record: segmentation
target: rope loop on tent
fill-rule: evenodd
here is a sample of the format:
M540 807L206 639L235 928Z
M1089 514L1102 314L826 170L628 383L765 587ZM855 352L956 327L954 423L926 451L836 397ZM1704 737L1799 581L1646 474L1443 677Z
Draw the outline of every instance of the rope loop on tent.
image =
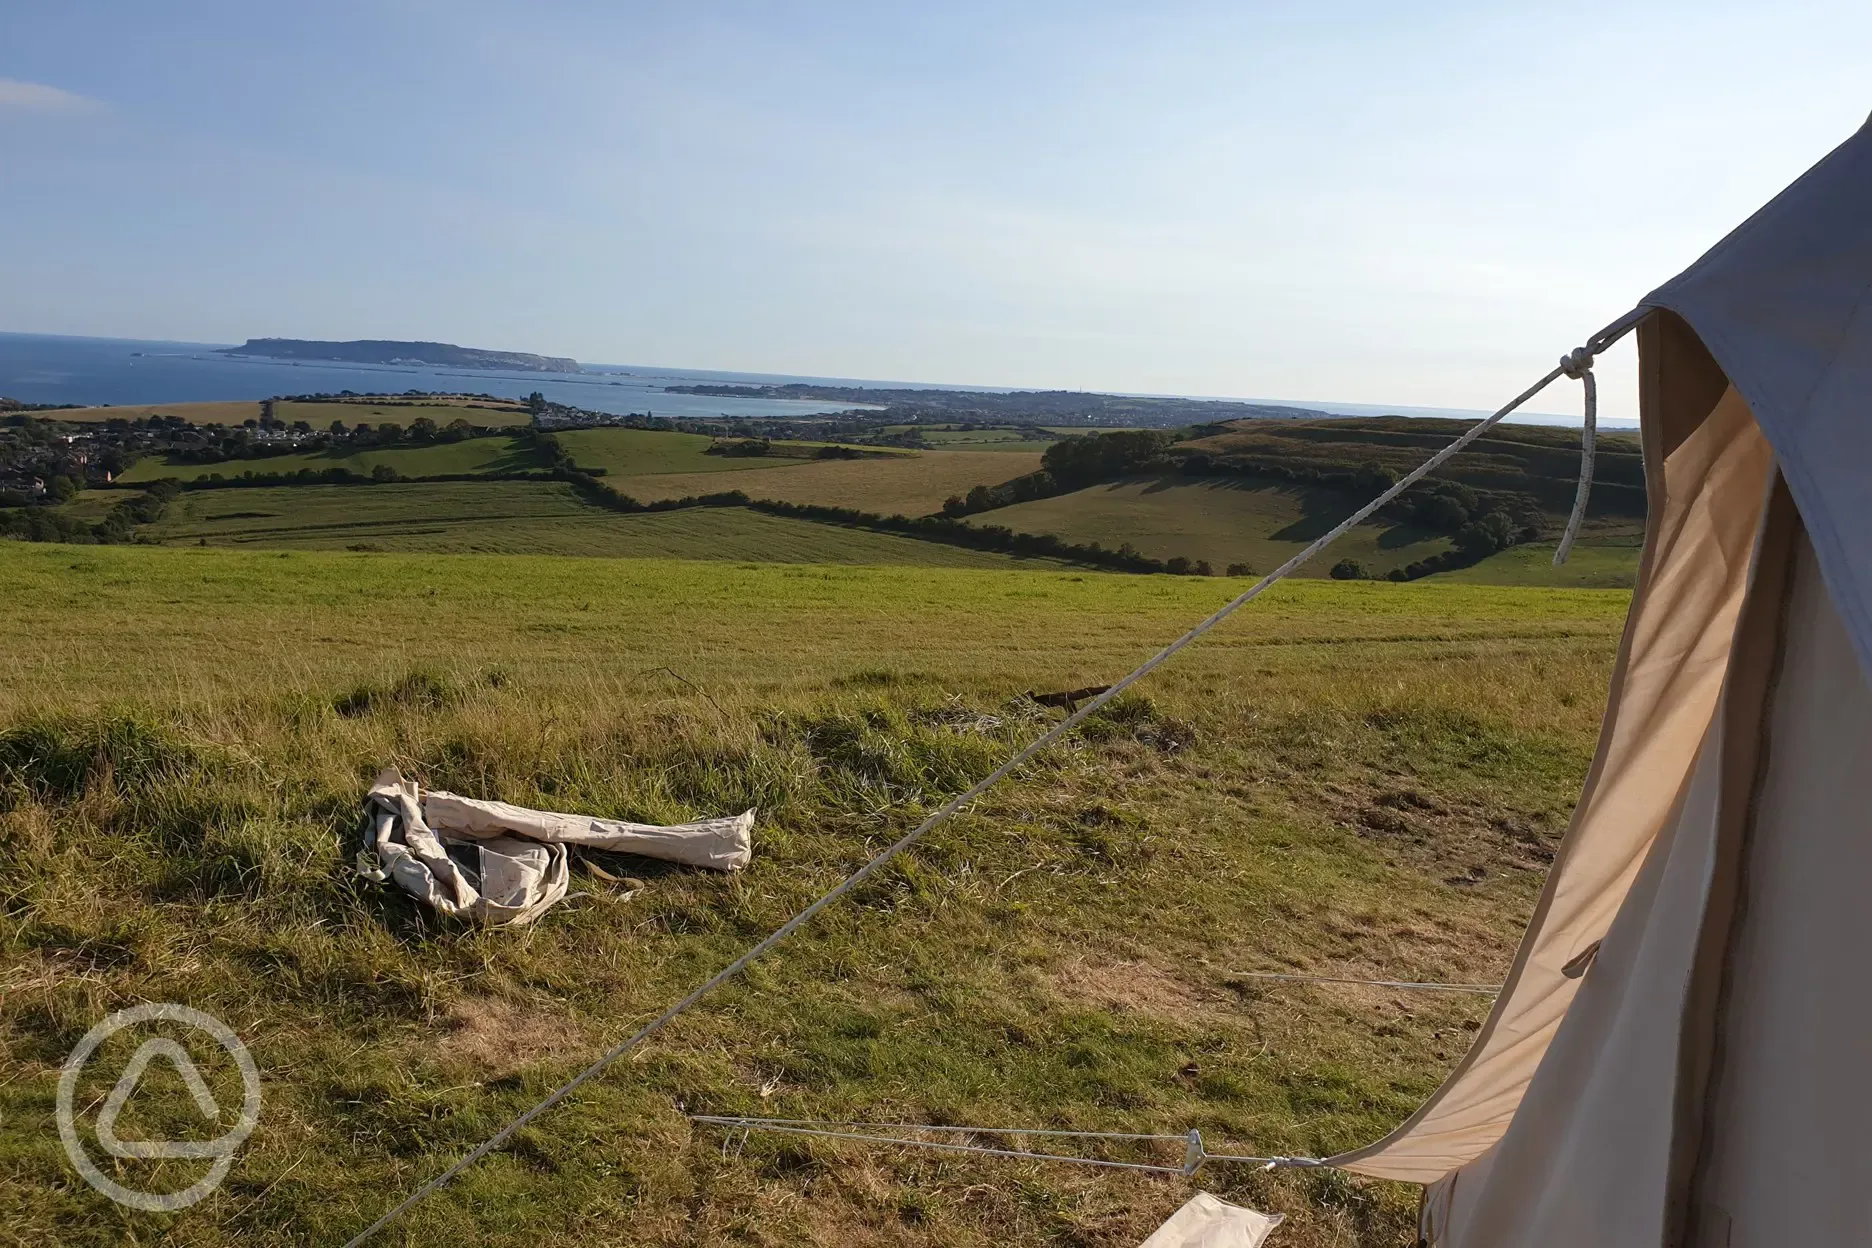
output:
M1552 562L1557 568L1566 562L1584 519L1591 488L1596 447L1596 423L1597 389L1593 366L1596 353L1604 348L1590 344L1575 349L1561 358L1559 368L1562 373L1581 382L1583 387L1584 409L1581 449L1581 462L1577 492L1573 507Z
M1286 1155L1256 1156L1207 1152L1199 1130L1193 1128L1182 1134L1158 1134L902 1123L898 1124L707 1115L689 1115L692 1122L746 1135L756 1130L785 1134L1026 1160L1055 1162L1189 1176L1211 1161L1253 1164L1266 1171L1281 1168L1317 1168L1327 1164L1319 1158ZM1031 1137L1062 1137L1133 1142L1178 1142L1185 1147L1181 1165L1110 1160L1062 1153L1046 1153L976 1144L911 1138L903 1132L920 1132Z

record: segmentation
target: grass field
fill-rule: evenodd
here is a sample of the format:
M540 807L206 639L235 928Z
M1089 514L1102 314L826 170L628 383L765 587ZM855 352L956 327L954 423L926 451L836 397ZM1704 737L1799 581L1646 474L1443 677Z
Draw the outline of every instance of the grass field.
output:
M1240 582L1098 574L0 544L0 956L6 1077L0 1080L0 1226L23 1243L327 1244L341 1241L1044 727L1047 716L1015 695L1111 679L1227 597ZM1307 582L1277 588L754 969L425 1204L383 1242L524 1245L1134 1245L1195 1186L1182 1179L760 1136L731 1142L685 1122L684 1111L1205 1133L1211 1148L1321 1153L1370 1139L1405 1116L1460 1055L1484 1002L1256 983L1231 972L1254 967L1480 981L1501 974L1587 764L1626 595L1607 591ZM460 792L659 821L759 806L754 866L735 879L626 863L648 885L632 898L597 879L527 932L479 932L437 922L349 869L364 784L385 761ZM60 1063L106 1011L140 1000L185 1001L225 1019L253 1046L266 1089L261 1123L220 1191L176 1216L125 1212L78 1182L50 1121ZM1408 1244L1414 1194L1332 1173L1211 1169L1200 1186L1287 1215L1283 1248ZM160 1162L177 1186L202 1163Z
M1146 556L1207 559L1218 570L1243 561L1259 572L1268 572L1342 520L1351 507L1343 492L1306 487L1276 486L1225 478L1194 481L1182 475L1112 483L978 514L973 523L1003 525L1018 531L1053 534L1075 542L1098 541L1111 548L1127 540ZM1323 576L1338 559L1355 558L1379 575L1450 547L1447 540L1406 525L1369 522L1340 539L1326 557L1303 569L1300 575Z
M1310 487L1274 485L1235 478L1196 480L1180 476L1119 482L978 514L973 523L1003 525L1019 531L1053 534L1075 542L1097 541L1112 548L1127 540L1146 556L1206 559L1218 570L1243 561L1260 573L1269 572L1341 521L1356 505L1344 492ZM1459 571L1437 576L1466 583L1623 589L1634 583L1642 529L1626 519L1613 518L1590 523L1565 567L1552 568L1553 542L1514 548ZM1340 559L1358 559L1375 577L1450 548L1449 539L1405 524L1376 521L1358 527L1295 575L1321 577Z
M651 474L736 472L797 466L801 461L782 458L720 456L703 453L714 440L706 435L618 428L564 431L555 435L579 466L602 468L613 477Z
M897 425L885 427L891 432L917 430L928 444L939 448L1043 452L1052 444L1053 439L1033 438L1028 432L1012 427L966 430L949 426Z
M1552 564L1556 542L1533 543L1498 553L1473 566L1439 575L1439 579L1460 583L1482 583L1504 585L1544 585L1595 588L1626 588L1635 585L1642 543L1641 538L1614 536L1595 538L1590 531L1573 547L1566 564L1556 569Z
M885 514L924 515L939 510L947 496L966 493L975 484L996 484L1030 472L1040 466L1037 452L927 451L885 459L798 461L778 471L768 469L615 477L607 478L607 483L642 501L652 501L738 488L754 498L849 507Z
M140 483L166 477L187 480L216 475L231 479L249 470L258 474L294 473L303 469L318 471L338 468L365 475L378 466L388 466L404 476L440 475L518 471L545 467L543 460L530 445L508 436L491 436L417 447L393 447L347 452L339 450L280 455L210 464L194 464L147 456L137 461L117 479L122 483Z
M620 514L592 506L562 483L498 482L232 488L184 493L146 536L165 543L256 546L266 548L588 556L1000 568L1024 566L1011 557L930 542L767 515L742 508L704 508L640 515ZM1057 566L1051 561L1025 561L1028 566Z
M353 427L360 423L407 425L424 415L444 425L459 418L481 427L525 426L531 422L530 412L522 405L471 399L438 398L407 406L400 403L375 403L367 401L323 402L276 401L274 407L276 418L289 423L304 420L318 430L326 429L335 419Z
M262 411L259 401L232 401L228 402L202 402L152 405L130 405L67 409L45 412L40 415L58 420L97 421L119 418L132 420L150 416L172 416L197 424L239 425L249 420L257 420Z

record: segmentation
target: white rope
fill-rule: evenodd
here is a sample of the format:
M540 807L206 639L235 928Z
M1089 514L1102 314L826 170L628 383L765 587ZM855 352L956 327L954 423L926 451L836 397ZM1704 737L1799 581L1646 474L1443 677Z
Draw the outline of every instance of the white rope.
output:
M1553 566L1561 566L1566 562L1584 519L1592 483L1596 445L1596 379L1593 370L1594 352L1588 347L1581 347L1561 358L1560 369L1568 376L1582 381L1584 409L1581 446L1581 462L1576 496L1570 516L1552 560Z
M1495 995L1501 991L1502 985L1461 984L1363 979L1357 978L1315 975L1245 971L1232 971L1226 973L1238 977L1280 981L1314 983L1330 983L1398 989L1426 990Z
M348 1241L344 1248L356 1248L502 1144L512 1136L761 957L937 827L1155 669L1324 550L1339 537L1378 511L1540 392L1563 372L1556 367L1490 416L1476 424L1377 497L1109 687L1085 703L963 793L957 795L753 947L613 1047L584 1070L518 1116ZM1593 337L1583 349L1596 354L1625 333L1641 316L1643 309L1628 314Z
M1258 1156L1209 1153L1196 1129L1178 1135L918 1124L877 1124L794 1119L752 1118L709 1115L690 1115L691 1122L745 1132L761 1130L787 1134L1037 1161L1058 1162L1190 1176L1208 1162L1254 1163L1269 1171L1276 1168L1315 1168L1326 1164L1318 1158L1289 1156ZM1182 1165L1117 1161L1066 1154L1043 1153L981 1145L923 1140L862 1132L855 1128L868 1128L880 1131L928 1131L1007 1136L1055 1136L1126 1141L1173 1141L1186 1146Z

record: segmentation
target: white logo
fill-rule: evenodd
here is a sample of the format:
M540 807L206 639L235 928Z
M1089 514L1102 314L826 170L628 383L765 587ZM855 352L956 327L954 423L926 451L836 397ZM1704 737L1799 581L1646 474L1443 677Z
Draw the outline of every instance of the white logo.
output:
M232 1166L234 1153L256 1126L260 1109L260 1081L252 1056L239 1037L215 1017L181 1004L152 1003L113 1013L86 1033L65 1062L57 1090L56 1120L67 1156L89 1184L116 1202L142 1211L165 1212L187 1208L207 1196L223 1181ZM173 1066L200 1112L210 1124L219 1120L220 1108L197 1066L180 1043L162 1036L151 1037L136 1049L98 1114L95 1131L99 1145L111 1156L129 1159L215 1159L207 1174L186 1188L174 1193L148 1193L126 1187L109 1178L91 1161L78 1134L73 1108L80 1072L100 1044L125 1027L159 1020L181 1022L208 1034L231 1056L241 1072L244 1094L239 1121L217 1139L202 1141L123 1141L115 1131L118 1116L152 1061L160 1057Z

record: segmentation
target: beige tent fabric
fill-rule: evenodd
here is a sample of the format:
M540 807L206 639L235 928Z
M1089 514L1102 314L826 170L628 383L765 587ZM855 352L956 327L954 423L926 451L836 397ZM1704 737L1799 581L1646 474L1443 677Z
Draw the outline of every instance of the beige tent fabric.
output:
M1872 694L1812 548L1803 540L1797 552L1787 609L1782 662L1767 723L1766 760L1755 796L1753 827L1741 857L1738 917L1726 951L1729 979L1720 1011L1704 1151L1693 1184L1693 1247L1756 1248L1787 1244L1842 1245L1872 1243L1866 1197L1872 1186L1872 1150L1864 1138L1872 1101L1872 1068L1866 1060L1872 1013L1865 953L1872 948L1872 827Z
M1282 1215L1268 1215L1223 1201L1208 1193L1198 1193L1141 1244L1139 1248L1260 1248L1272 1231L1284 1220Z
M499 802L471 799L440 791L424 792L392 768L382 771L368 794L372 815L358 867L367 878L394 883L441 913L466 916L493 926L529 924L566 895L569 877L567 845L578 845L727 871L742 869L751 860L751 832L755 812L675 826L646 825L528 809Z
M1714 714L1745 589L1772 456L1742 400L1731 388L1672 448L1662 440L1665 421L1646 421L1647 470L1653 498L1646 548L1597 752L1583 795L1502 993L1470 1053L1433 1097L1397 1131L1377 1144L1332 1159L1334 1164L1366 1175L1431 1184L1475 1160L1503 1136L1579 985L1564 969L1605 936L1658 836L1667 827Z
M1865 812L1872 807L1872 695L1804 532L1777 521L1766 534L1723 701L1679 814L1647 862L1505 1137L1490 1153L1433 1189L1426 1218L1436 1248L1533 1248L1591 1243L1616 1248L1739 1248L1872 1242L1862 1194L1872 1161L1862 1137L1872 1089L1862 1050L1872 1002L1857 986L1872 931L1864 890L1872 874L1872 840L1864 836ZM1709 958L1728 972L1711 1010L1715 1044L1706 1060L1694 1002L1697 969ZM1792 516L1792 502L1783 493L1776 514Z
M1482 1167L1461 1169L1453 1179L1447 1225L1437 1226L1437 1248L1589 1244L1599 1248L1660 1248L1663 1233L1681 1016L1686 985L1694 959L1714 844L1722 777L1720 739L1712 726L1677 812L1660 833L1544 1059L1527 1087L1511 1124Z

